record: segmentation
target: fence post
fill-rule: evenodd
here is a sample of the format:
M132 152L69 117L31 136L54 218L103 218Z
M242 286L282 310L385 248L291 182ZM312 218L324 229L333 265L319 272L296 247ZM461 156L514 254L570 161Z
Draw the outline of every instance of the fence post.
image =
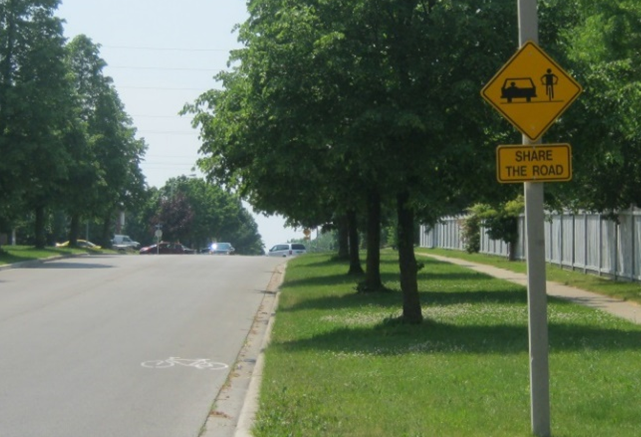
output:
M587 274L588 250L588 231L587 233L588 225L588 220L587 213L584 212L584 229L583 233L584 241L584 274Z
M560 213L559 218L560 234L559 255L559 267L563 269L563 265L564 243L564 215Z
M575 269L576 255L576 216L573 212L572 215L572 248L571 257L572 271L576 270Z
M598 214L599 222L598 237L598 275L601 276L602 274L602 253L603 243L602 238L603 230L602 226L603 226L601 214Z
M632 280L637 280L636 275L635 261L636 257L635 233L636 223L636 217L634 213L635 212L633 208L631 208L631 276Z
M618 219L615 223L614 230L614 279L616 282L618 275L618 266L619 238L619 231L620 229Z

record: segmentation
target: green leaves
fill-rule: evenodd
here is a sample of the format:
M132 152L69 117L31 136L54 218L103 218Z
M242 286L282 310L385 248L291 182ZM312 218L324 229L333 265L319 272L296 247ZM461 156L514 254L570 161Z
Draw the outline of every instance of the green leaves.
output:
M641 105L641 62L638 49L641 43L641 6L636 2L621 0L609 2L597 2L589 0L579 0L574 6L567 22L557 24L563 29L558 33L563 36L560 42L571 66L585 91L576 104L551 131L549 141L556 137L566 142L571 141L574 148L574 177L573 182L551 189L558 201L576 207L603 212L609 212L641 204L641 192L640 183L641 133L638 115Z
M0 202L6 201L15 202L9 221L27 209L36 210L51 204L61 193L62 183L67 176L70 163L70 156L64 142L68 127L67 120L71 114L70 85L64 63L64 42L61 23L52 13L58 1L22 1L3 2L0 11L0 154L3 158L0 167ZM41 229L36 231L36 235L44 234ZM44 241L39 240L38 244L43 245Z
M145 227L144 234L151 236L157 224L162 224L163 240L178 240L191 246L195 249L208 246L212 241L230 241L238 254L263 254L263 247L257 224L243 206L238 196L228 192L222 188L200 179L182 177L170 179L162 189L154 193L147 207L147 211L141 211Z
M111 78L104 75L102 70L106 64L99 54L99 46L83 35L79 35L67 45L67 62L73 78L73 86L76 91L76 100L78 117L77 122L82 124L85 136L84 141L76 150L74 157L78 165L74 166L74 171L68 180L67 193L77 193L65 198L68 211L72 214L92 215L96 217L101 217L121 206L131 206L139 199L144 188L142 175L138 164L146 149L144 142L135 138L135 131L112 84Z
M0 156L0 205L0 213L10 228L15 218L36 209L39 218L50 209L65 210L77 224L80 214L88 218L109 216L116 206L127 206L143 191L144 183L138 164L145 149L144 142L135 139L135 132L110 80L101 73L105 63L99 56L99 46L92 43L90 39L81 35L65 46L61 19L54 16L58 0L14 0L0 3ZM44 226L45 218L38 219L37 226ZM35 235L43 235L43 229L35 229Z

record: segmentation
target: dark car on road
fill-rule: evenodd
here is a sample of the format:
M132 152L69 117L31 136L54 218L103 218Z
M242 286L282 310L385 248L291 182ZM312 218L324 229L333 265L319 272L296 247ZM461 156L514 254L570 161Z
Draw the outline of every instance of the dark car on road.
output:
M501 89L501 98L507 99L508 103L512 103L512 100L516 98L524 98L527 102L531 102L531 99L537 97L536 92L536 87L531 78L507 78L504 83Z
M159 243L144 247L138 252L141 254L193 254L194 250L185 246L180 243L161 242Z

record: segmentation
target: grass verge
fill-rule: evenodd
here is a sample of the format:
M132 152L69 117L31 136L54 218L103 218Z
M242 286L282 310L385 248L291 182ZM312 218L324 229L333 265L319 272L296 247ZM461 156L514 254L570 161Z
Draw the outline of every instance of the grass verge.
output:
M565 269L555 265L547 264L546 269L546 277L548 281L552 281L580 289L635 302L641 304L641 284L637 282L623 281L616 281L591 274ZM509 261L504 257L495 256L476 253L472 254L462 251L442 249L429 249L419 248L416 253L434 254L442 256L462 259L481 264L485 264L512 271L525 274L527 270L526 263L522 261Z
M530 436L529 365L527 337L527 300L525 288L429 258L421 259L425 266L418 276L426 322L418 326L400 325L392 321L399 315L402 303L400 291L377 294L356 294L354 279L346 276L347 266L330 258L328 254L308 254L289 262L264 369L259 410L253 430L254 436L447 437L507 437ZM554 437L637 436L641 425L641 368L641 327L597 311L551 298L548 311L549 317L552 428ZM388 289L399 290L396 254L389 252L382 255L382 278Z
M98 251L87 249L49 247L42 249L37 249L32 246L16 246L7 245L0 247L0 265L45 259L58 256L83 254L90 253L102 253L102 251Z

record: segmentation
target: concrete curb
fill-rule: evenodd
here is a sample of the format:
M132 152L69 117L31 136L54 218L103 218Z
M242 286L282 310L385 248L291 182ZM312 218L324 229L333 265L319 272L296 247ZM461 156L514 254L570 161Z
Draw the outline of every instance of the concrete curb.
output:
M546 295L566 300L582 305L607 312L636 324L641 324L641 306L633 302L626 301L571 287L551 281L546 281ZM420 253L420 255L433 258L437 260L459 265L481 273L522 285L527 287L527 275L517 273L487 265L479 264L464 260L430 254Z
M200 435L202 437L249 437L258 406L258 398L264 362L264 351L268 344L278 302L279 294L278 290L283 280L286 264L281 264L275 270L265 292L264 296L244 345L237 358L235 367L230 373L228 380L216 397L213 407Z
M271 308L270 315L254 370L252 374L244 404L240 414L234 437L251 437L251 430L258 408L258 401L264 365L264 352L268 345L271 338L271 333L275 319L275 310L278 305L279 294L277 292L271 302ZM278 286L279 286L285 273L283 269Z

